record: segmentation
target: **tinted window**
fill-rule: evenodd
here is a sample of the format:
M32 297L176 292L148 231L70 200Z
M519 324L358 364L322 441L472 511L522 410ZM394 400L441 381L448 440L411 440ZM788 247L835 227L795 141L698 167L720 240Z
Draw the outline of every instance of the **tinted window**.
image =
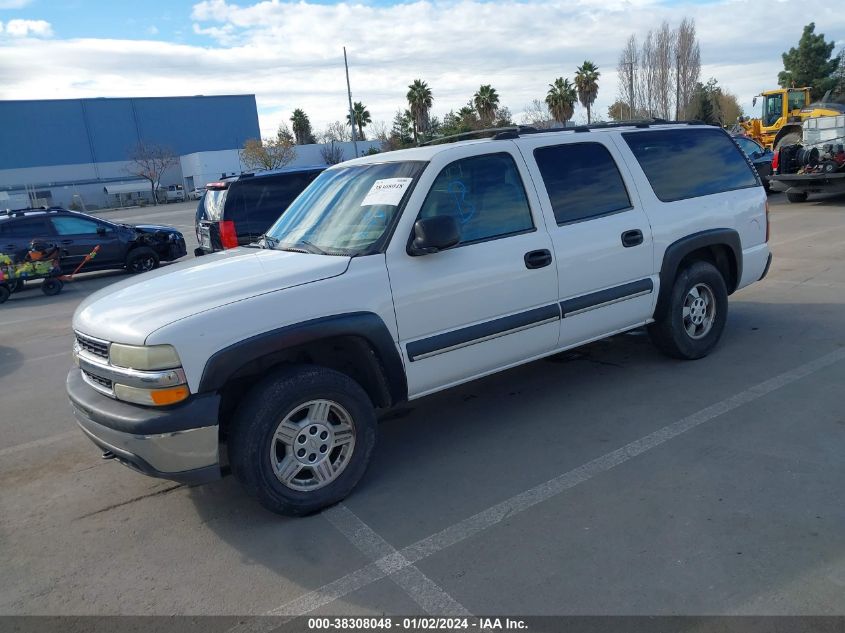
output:
M756 152L762 154L763 152L762 148L753 141L749 139L741 137L735 139L743 151L750 157Z
M759 181L742 153L727 134L719 129L679 129L626 133L622 135L642 168L658 198L665 202L707 195L757 185Z
M534 154L549 196L557 223L562 224L607 214L632 207L627 192L616 164L609 152L603 145L596 143L576 143L535 149Z
M507 153L478 156L459 160L445 167L436 178L419 213L420 218L442 215L451 215L456 218L461 230L461 244L472 242L529 230L534 228L525 191L513 158Z
M51 221L55 230L58 235L93 234L97 232L98 223L83 218L71 217L54 217Z
M238 220L246 217L254 221L264 221L268 226L275 221L314 178L316 174L312 173L296 173L276 176L270 176L239 180L230 186L226 206L226 219Z
M29 218L25 219L18 219L3 223L0 227L2 227L2 236L7 237L30 239L34 237L42 237L49 233L43 218Z

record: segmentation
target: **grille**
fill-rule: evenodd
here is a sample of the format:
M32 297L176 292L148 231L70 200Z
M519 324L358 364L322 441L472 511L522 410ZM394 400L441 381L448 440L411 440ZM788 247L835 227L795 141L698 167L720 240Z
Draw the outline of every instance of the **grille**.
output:
M107 389L111 390L113 385L112 381L108 379L104 378L83 370L83 372L88 379L93 382Z
M76 339L81 349L82 349L91 354L104 359L108 359L109 346L108 342L98 340L76 333Z

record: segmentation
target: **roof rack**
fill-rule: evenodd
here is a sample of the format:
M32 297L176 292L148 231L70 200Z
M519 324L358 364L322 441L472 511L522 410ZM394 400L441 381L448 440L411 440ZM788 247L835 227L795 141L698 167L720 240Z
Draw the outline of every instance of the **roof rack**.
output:
M476 137L481 138L489 137L495 140L504 140L518 138L523 135L546 133L568 132L581 133L589 132L593 130L608 129L626 127L647 128L653 125L705 125L703 121L693 120L670 121L657 118L621 121L575 126L541 129L531 126L523 125L477 130L438 138L419 144L420 147L430 145L464 140Z
M33 212L54 213L67 210L62 207L54 205L50 206L30 207L18 209L0 209L0 216L17 217L23 216L27 213Z

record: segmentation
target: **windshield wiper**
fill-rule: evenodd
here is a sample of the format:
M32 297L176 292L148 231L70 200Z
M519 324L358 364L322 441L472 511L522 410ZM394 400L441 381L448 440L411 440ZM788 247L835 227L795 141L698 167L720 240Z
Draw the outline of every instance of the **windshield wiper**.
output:
M277 238L270 236L267 233L260 235L258 239L254 242L248 245L250 247L256 247L261 248L274 249L279 242Z
M326 251L306 240L299 240L292 246L297 247L301 247L309 253L314 254L318 254L325 255L329 254Z

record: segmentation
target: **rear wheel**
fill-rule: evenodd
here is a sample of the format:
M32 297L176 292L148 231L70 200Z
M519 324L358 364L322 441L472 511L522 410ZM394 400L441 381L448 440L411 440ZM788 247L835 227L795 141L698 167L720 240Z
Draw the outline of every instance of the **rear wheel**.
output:
M794 145L801 142L802 138L802 134L797 132L791 132L784 135L784 136L777 140L774 150L777 150L784 146Z
M689 360L701 358L709 353L721 337L726 322L727 310L727 288L721 273L709 262L697 261L680 271L671 290L668 305L663 315L648 327L648 331L652 342L662 351L672 357Z
M7 301L11 293L9 288L4 284L0 284L0 304L1 304Z
M56 295L61 292L64 283L60 280L55 278L48 278L43 281L41 285L41 289L44 294L48 296L52 296Z
M127 257L126 263L126 267L129 272L136 274L146 272L157 268L159 264L159 258L155 251L147 247L139 247L131 251Z
M377 425L373 408L368 396L357 383L345 375L322 367L299 366L281 370L262 381L247 394L234 416L228 440L232 470L245 487L265 508L280 514L292 516L307 515L339 502L349 494L365 472L376 440Z
M786 196L788 201L791 203L801 203L807 201L808 195L806 192L787 192Z

